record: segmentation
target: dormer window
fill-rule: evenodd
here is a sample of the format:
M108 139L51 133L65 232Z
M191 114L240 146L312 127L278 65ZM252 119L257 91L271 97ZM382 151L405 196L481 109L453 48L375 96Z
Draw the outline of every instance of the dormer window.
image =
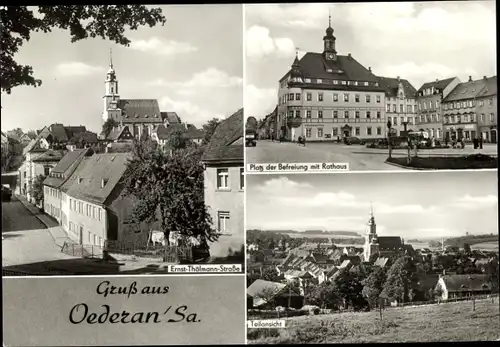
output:
M79 177L77 178L78 184L81 184L83 182L83 178Z
M329 68L328 67L327 72L332 73L333 71L333 70Z
M135 114L135 118L138 118L139 117L137 113Z
M101 182L101 188L104 188L108 182L108 179L102 179Z
M147 114L143 117L148 118L148 115Z

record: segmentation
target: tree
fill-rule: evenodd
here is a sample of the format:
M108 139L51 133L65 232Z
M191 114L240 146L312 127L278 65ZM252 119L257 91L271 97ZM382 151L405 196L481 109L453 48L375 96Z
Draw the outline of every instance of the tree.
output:
M324 282L306 292L306 302L309 304L319 306L320 308L324 308L337 309L341 303L342 299L338 291L338 289L333 283Z
M279 282L280 279L279 278L278 272L274 267L270 267L265 269L262 274L261 279L268 281L275 282Z
M10 133L17 137L19 139L24 133L22 129L18 127L18 128L13 129L10 131L8 132Z
M258 292L254 294L254 298L259 299L260 299L265 302L265 305L268 306L268 305L274 308L275 304L276 296L281 292L280 288L272 286L268 286L270 287L265 287L263 288Z
M368 304L366 300L362 294L363 286L361 282L361 279L357 273L353 273L348 270L344 268L339 270L339 274L335 277L334 283L340 296L345 302L347 307L351 306L357 310L366 308Z
M44 188L43 183L46 177L46 176L42 175L38 175L34 180L32 185L31 186L30 191L30 195L32 196L36 203L36 205L40 205L41 201L42 203L44 199Z
M11 93L12 88L22 85L37 87L41 85L42 81L34 77L32 67L27 65L21 65L15 61L14 57L25 42L30 40L32 33L37 32L49 33L54 28L68 30L71 36L71 42L76 42L89 37L107 39L124 46L128 46L131 42L125 35L125 30L136 30L140 27L147 25L152 27L158 24L167 22L160 8L149 9L143 5L59 5L53 6L46 5L37 7L36 12L25 6L4 6L0 11L0 20L2 27L2 34L0 42L1 88L2 92Z
M107 138L113 129L118 126L118 123L112 118L108 118L104 123L102 126L102 131L105 136L105 138Z
M381 295L381 296L390 300L397 300L401 302L410 302L417 295L418 281L416 266L410 257L404 256L396 260L389 270Z
M386 275L384 270L379 267L375 267L374 271L362 282L363 286L362 293L367 300L371 308L376 307L386 279Z
M132 149L132 157L128 164L123 179L124 189L123 194L131 195L138 200L133 215L137 222L151 222L159 220L167 242L171 231L176 231L185 236L199 237L203 243L218 240L218 235L212 226L212 221L204 201L204 169L201 162L202 151L198 148L190 147L174 150L167 153L160 148L154 141L149 139L142 141L134 141Z
M204 138L202 142L203 146L209 143L211 138L214 133L216 128L221 122L221 120L217 118L214 118L210 120L205 124L202 127L204 134Z
M181 130L174 130L169 136L167 143L167 148L174 150L183 149L184 149L191 145L191 143L185 136L185 132Z
M36 131L32 130L29 130L27 133L28 136L32 139L36 138L37 134L36 135Z

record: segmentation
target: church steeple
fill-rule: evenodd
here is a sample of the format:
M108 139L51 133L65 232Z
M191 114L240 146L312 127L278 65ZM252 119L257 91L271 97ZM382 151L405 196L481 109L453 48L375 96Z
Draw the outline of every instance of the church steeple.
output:
M112 50L110 48L109 53L109 68L106 75L105 86L105 95L103 96L104 104L103 114L102 117L104 123L107 119L112 118L118 121L120 117L121 113L118 107L118 103L120 98L118 92L118 81L116 77L116 73L113 66L112 54Z
M293 63L291 67L289 84L299 84L303 82L302 73L300 66L300 62L298 57L299 49L297 46L296 51L296 56Z
M334 30L331 26L331 16L329 13L329 24L327 29L326 30L326 34L323 38L324 44L324 49L323 54L325 59L330 60L336 60L337 54L337 52L335 48L335 43L336 39L334 35L333 34Z

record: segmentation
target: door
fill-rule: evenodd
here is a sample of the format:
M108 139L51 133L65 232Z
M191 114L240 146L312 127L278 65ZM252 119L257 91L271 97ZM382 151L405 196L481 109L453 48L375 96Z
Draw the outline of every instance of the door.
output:
M493 143L497 143L497 137L496 130L491 130L491 142Z

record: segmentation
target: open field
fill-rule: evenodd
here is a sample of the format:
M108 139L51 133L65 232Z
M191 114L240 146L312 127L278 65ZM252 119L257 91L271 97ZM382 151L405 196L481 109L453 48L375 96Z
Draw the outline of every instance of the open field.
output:
M485 242L471 245L471 249L476 250L493 251L497 251L498 253L499 247L499 243L496 241L492 241L490 242Z
M342 313L314 316L304 316L288 318L286 322L286 328L278 329L248 329L248 342L254 344L295 344L314 343L318 344L331 343L429 342L452 341L493 341L500 338L499 302L497 296L493 302L489 299L476 301L476 311L472 310L473 302L469 301L425 306L388 309L383 312L383 320L380 320L379 312Z
M339 239L358 238L362 238L362 236L360 235L351 235L331 234L326 233L322 234L318 233L319 234L301 233L284 233L284 234L289 236L292 238L326 238L330 239L332 238Z

